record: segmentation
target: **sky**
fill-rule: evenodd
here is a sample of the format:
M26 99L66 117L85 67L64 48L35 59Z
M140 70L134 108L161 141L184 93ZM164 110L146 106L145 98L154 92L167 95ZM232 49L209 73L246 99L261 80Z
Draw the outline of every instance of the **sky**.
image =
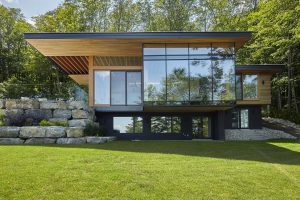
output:
M48 11L55 9L57 6L63 2L63 0L0 0L0 4L1 4L7 7L16 8L20 8L27 21L30 23L33 23L31 19L32 16L43 14Z

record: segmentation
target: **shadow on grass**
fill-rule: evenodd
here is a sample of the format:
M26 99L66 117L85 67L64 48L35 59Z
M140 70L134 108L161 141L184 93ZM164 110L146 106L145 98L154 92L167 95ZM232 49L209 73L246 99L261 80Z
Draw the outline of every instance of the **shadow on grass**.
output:
M300 152L289 149L286 145L300 145L300 142L290 141L279 141L249 142L216 142L180 141L115 141L104 144L94 145L42 145L46 147L65 148L76 148L102 150L126 152L130 152L146 154L152 153L159 154L170 154L188 156L192 156L216 158L234 160L256 161L270 163L274 163L292 165L300 165ZM24 145L28 147L33 145Z

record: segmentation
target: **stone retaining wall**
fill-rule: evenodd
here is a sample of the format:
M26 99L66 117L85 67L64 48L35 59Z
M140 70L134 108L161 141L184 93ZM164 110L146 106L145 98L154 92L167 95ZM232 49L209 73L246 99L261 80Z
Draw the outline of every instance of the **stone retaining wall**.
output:
M71 127L49 126L46 127L34 126L14 127L8 126L0 127L0 144L56 144L86 144L84 143L93 144L99 144L114 140L116 137L96 137L92 136L84 137L83 130L85 129L82 127Z
M242 141L253 140L260 140L279 139L295 139L297 138L289 134L279 130L276 130L265 128L261 129L226 129L225 132L225 140L238 140Z
M93 122L94 114L93 110L88 108L87 104L83 101L64 101L60 100L56 101L44 99L35 99L24 98L20 99L0 99L0 115L4 113L4 124L8 126L12 124L13 120L12 118L16 119L21 118L28 123L25 125L38 125L39 121L45 119L54 122L63 122L71 127L85 127L89 123Z

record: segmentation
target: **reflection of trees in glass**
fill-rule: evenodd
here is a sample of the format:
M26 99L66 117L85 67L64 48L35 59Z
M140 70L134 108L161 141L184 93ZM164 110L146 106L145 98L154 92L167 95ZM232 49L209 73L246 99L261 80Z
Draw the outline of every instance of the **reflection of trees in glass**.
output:
M129 133L142 133L143 131L143 122L141 117L131 117L131 123L130 123L126 125L126 131L124 132Z
M151 132L154 133L180 133L181 131L181 118L179 117L171 117L157 116L155 117L151 117Z
M208 117L202 117L198 116L200 117L193 117L192 122L192 133L194 137L201 137L208 138L210 137L209 128L209 121Z
M257 98L257 76L255 75L245 75L241 76L243 77L243 98Z
M188 75L188 71L186 71L185 67L176 67L167 77L167 100L170 101L188 101L189 99L189 85L188 83L189 79Z
M210 101L212 97L212 85L211 62L196 60L194 60L190 62L190 69L191 73L190 80L190 95L191 101Z
M234 65L234 61L232 60L214 60L213 63L213 67L214 75L213 82L214 100L234 100L235 98L235 78Z

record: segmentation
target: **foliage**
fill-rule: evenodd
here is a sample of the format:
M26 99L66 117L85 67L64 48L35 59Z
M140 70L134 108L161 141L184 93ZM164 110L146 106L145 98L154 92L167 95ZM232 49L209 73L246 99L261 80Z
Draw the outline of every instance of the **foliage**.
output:
M103 127L102 126L98 126L90 123L84 128L84 136L103 136L105 135L105 131Z
M5 114L0 111L0 126L4 126L4 120Z
M263 116L267 117L278 118L286 119L297 124L300 124L300 113L298 113L294 111L291 112L286 109L284 109L278 110L274 108L272 109L271 109L269 113L263 113Z
M25 125L29 122L27 120L26 122L26 117L24 115L20 114L6 114L4 120L4 124L7 126L18 126L20 127Z
M68 125L68 123L67 122L53 121L49 121L45 119L39 122L40 127L41 126L60 126L67 127Z

